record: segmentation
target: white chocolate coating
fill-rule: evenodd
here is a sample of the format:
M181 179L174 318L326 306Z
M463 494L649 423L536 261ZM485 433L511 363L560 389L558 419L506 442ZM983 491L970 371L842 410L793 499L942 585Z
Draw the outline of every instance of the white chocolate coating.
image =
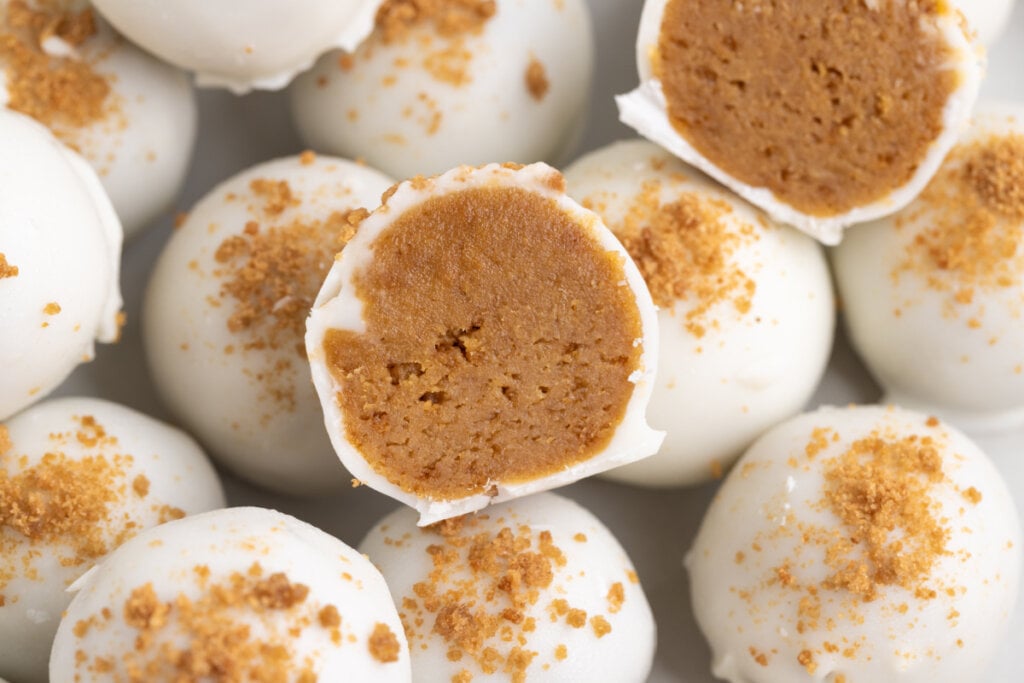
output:
M863 407L842 409L826 408L794 419L766 433L741 459L714 499L686 561L697 622L711 645L714 675L734 683L788 683L792 681L886 681L892 683L966 683L983 681L1013 612L1018 590L1021 532L1014 504L1006 485L987 457L964 435L918 413L895 408ZM890 444L914 435L918 440L908 448L931 447L940 459L941 473L922 499L890 488L876 475L856 480L848 498L826 498L832 465L853 451L855 441L877 437ZM835 513L835 500L848 500L860 510L872 499L881 525L893 514L898 521L885 540L905 539L904 551L889 549L906 560L902 570L912 577L924 539L907 521L929 513L944 533L944 553L936 552L922 576L905 583L876 579L880 566L866 554L864 537L843 548L853 529ZM846 563L863 567L878 593L869 602L853 589L828 583ZM878 464L860 451L860 463ZM917 470L909 477L927 481ZM838 549L837 561L827 559Z
M499 663L497 672L487 675L469 651L455 662L447 654L458 646L434 630L436 616L428 611L411 608L406 599L422 604L415 586L423 582L433 585L442 595L447 589L464 595L449 604L472 603L474 612L497 616L512 605L511 597L499 590L488 598L492 575L471 568L470 542L484 535L489 543L506 527L515 538L531 542L521 555L543 552L540 534L548 531L552 545L564 555L563 563L551 561L552 580L521 613L517 625L535 619L535 629L523 631L512 625L513 641L507 644L498 635L481 643L507 657L514 645L536 654L523 672L527 681L542 683L566 681L615 681L619 683L640 683L646 680L653 661L656 628L651 611L628 556L608 529L595 516L571 500L552 494L544 493L493 507L464 521L455 543L466 541L450 564L443 565L447 580L432 583L431 574L435 565L429 546L452 550L451 542L432 529L417 528L415 512L402 508L384 518L371 530L359 548L380 568L413 634L410 641L414 682L448 681L465 669L478 681L506 681L511 679ZM552 611L552 601L563 600L572 609L585 611L585 622L573 628L565 616ZM610 630L599 636L593 624L604 618ZM616 590L621 591L620 599L609 598Z
M340 67L341 52L324 55L311 71L297 78L291 89L292 108L299 133L312 148L355 158L360 157L397 178L437 174L461 164L473 165L510 161L527 163L544 160L557 165L570 153L583 129L593 66L593 34L586 0L543 1L529 0L497 0L497 13L484 24L481 32L450 43L428 25L412 29L407 39L384 43L378 29L349 60L349 68ZM532 61L540 65L548 85L540 98L531 95L526 74ZM443 52L453 45L469 54L465 64ZM446 69L449 59L453 70L466 72L457 78ZM442 67L431 66L436 58Z
M423 182L408 181L399 185L387 204L366 218L329 273L307 322L306 346L331 441L338 456L353 476L372 488L415 508L420 514L420 524L428 524L519 497L565 485L594 474L647 457L657 450L665 435L647 426L645 413L652 392L658 355L657 315L641 275L624 249L597 216L586 210L551 185L554 168L539 163L517 169L495 164L477 168L461 167ZM323 346L324 337L331 329L365 332L364 303L356 294L355 274L373 258L374 241L401 215L434 197L469 189L513 186L553 200L558 209L577 220L593 241L608 251L621 253L626 280L638 307L642 333L641 369L630 380L635 384L624 415L607 445L587 460L550 475L523 482L494 482L491 491L451 500L429 499L401 489L372 468L360 451L348 440L344 415L336 399L339 388L330 371Z
M327 221L332 214L362 207L374 208L393 181L372 169L339 159L319 156L307 164L299 157L290 157L254 166L219 185L200 201L172 237L158 261L149 284L143 312L143 339L157 390L174 413L189 427L217 459L244 478L274 490L302 494L342 490L349 480L332 451L305 358L298 354L303 342L302 311L297 312L294 331L286 328L274 337L268 330L281 323L267 311L250 327L233 331L229 326L238 308L254 302L221 295L223 286L234 279L245 258L227 263L218 261L218 249L229 239L246 239L246 224L255 220L262 235L277 228L285 236L294 224ZM286 182L296 203L273 215L259 209L269 199L253 190L252 181ZM339 247L333 227L318 231L316 239L301 236L301 248L323 252L312 258L325 271ZM289 296L300 295L310 306L321 283L318 278L289 289ZM279 244L264 243L256 258L291 258ZM290 272L270 281L268 288L289 284L301 274Z
M102 458L113 473L102 492L111 499L104 503L91 491L61 500L63 505L87 510L96 504L105 504L106 518L99 526L100 543L109 551L120 541L181 513L192 514L222 507L225 503L219 479L197 444L183 432L120 405L90 398L61 398L35 405L6 423L9 447L0 454L0 470L7 481L25 476L54 455L76 462ZM66 535L31 539L7 523L0 525L0 593L4 598L0 611L0 673L22 683L45 682L51 645L62 614L72 597L66 591L69 585L102 558L76 550L77 539ZM35 490L43 497L49 483L39 473ZM5 512L6 520L17 515ZM52 511L41 517L59 513Z
M954 0L954 5L963 12L972 30L976 31L981 42L987 46L991 46L997 42L1004 32L1015 5L1015 0Z
M808 215L782 202L768 189L748 185L733 177L706 158L675 130L667 115L667 104L661 83L654 75L651 55L656 54L664 11L670 0L645 0L636 48L640 85L633 92L617 97L621 120L647 138L663 147L687 163L698 168L748 201L764 210L776 221L796 227L828 245L839 244L846 227L892 214L911 202L925 186L965 128L978 95L982 74L982 60L977 49L969 43L955 16L945 15L937 20L936 26L953 51L959 83L957 88L947 101L943 114L943 131L933 142L911 179L903 187L894 188L888 196L869 204L857 207L843 214L824 218Z
M249 640L286 648L290 656L289 673L310 672L320 681L367 680L395 683L410 682L408 645L384 579L368 560L346 545L307 523L281 513L257 508L232 508L195 516L154 528L125 544L72 588L77 591L58 632L50 661L51 681L70 681L83 672L82 682L114 681L125 675L125 661L134 655L137 630L125 623L125 604L135 590L149 583L160 601L172 604L164 625L150 632L152 645L139 658L160 663L158 681L173 677L174 670L156 654L160 646L188 647L189 638L203 635L184 626L177 604L185 597L200 609L217 587L232 589L231 575L241 576L242 583L281 574L290 583L305 586L309 592L298 605L288 608L255 609L248 601L209 615L229 620L232 627L248 626ZM400 648L395 661L381 662L370 653L369 638L378 624L386 624ZM80 649L95 656L108 656L116 666L110 674L89 676L83 667L76 667L75 652ZM114 617L90 628L83 638L74 633L77 622L99 615L107 607ZM318 617L319 611L332 605L340 619L336 638ZM243 667L259 663L245 660L234 664ZM288 633L297 626L299 634Z
M844 318L854 347L888 393L888 401L932 411L968 430L1001 430L1024 424L1024 257L1018 252L1001 263L1011 277L1010 286L963 285L959 268L943 269L932 264L914 242L935 226L961 220L965 231L971 216L958 217L955 209L920 198L896 216L856 228L833 254L837 287L844 302ZM984 104L978 111L972 128L963 140L964 145L1013 134L1024 135L1024 106ZM995 226L996 233L1024 229L1024 224L1013 225L1004 217ZM962 167L955 150L943 172ZM957 300L958 290L971 289L969 301ZM921 264L912 268L902 267L911 257Z
M67 58L88 64L94 72L106 78L111 88L105 116L83 128L64 124L51 129L57 137L80 153L96 172L109 196L128 236L138 233L170 208L184 181L196 133L197 109L193 90L185 73L154 58L117 35L109 25L99 19L96 25L97 32L76 48L63 43L59 38L49 38L61 46L59 53ZM0 80L0 103L7 101L8 95ZM0 15L6 1L0 0ZM49 52L56 52L55 46L50 46ZM5 65L0 60L0 73Z
M0 387L0 419L4 419L50 393L79 363L92 359L95 341L112 342L118 337L118 315L122 303L118 282L122 237L121 225L94 172L81 158L59 143L44 127L24 116L0 109L0 207L0 250L9 266L18 268L17 276L0 278L0 366L4 369Z
M621 235L627 220L649 220L654 209L643 202L658 201L662 207L689 196L724 203L731 212L721 217L723 247L731 251L723 265L729 275L738 271L756 285L745 313L733 306L735 297L746 294L739 285L703 315L701 294L677 300L673 306L659 310L660 349L658 373L649 411L651 425L668 433L665 442L655 456L604 474L611 479L653 487L681 486L705 481L730 463L766 429L798 413L810 398L823 374L831 350L835 312L830 279L822 248L812 239L790 228L770 224L761 213L648 141L615 142L581 159L565 171L569 194L597 212L615 233ZM720 271L709 277L722 278Z
M353 50L372 30L374 15L382 0L294 0L288 3L287 12L277 0L247 0L243 12L234 0L176 0L170 3L160 0L98 0L94 5L122 33L155 55L186 70L195 72L198 86L227 88L239 95L253 89L277 90L284 87L297 74L307 69L320 54L334 48Z

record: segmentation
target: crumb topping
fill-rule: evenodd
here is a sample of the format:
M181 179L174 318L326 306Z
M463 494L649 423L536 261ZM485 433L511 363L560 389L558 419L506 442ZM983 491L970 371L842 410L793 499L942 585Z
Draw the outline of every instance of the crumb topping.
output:
M532 98L538 102L542 101L545 97L549 90L550 84L544 64L534 57L529 63L525 75L525 81L527 90Z
M276 404L275 410L295 410L297 363L304 364L306 356L304 344L305 320L321 285L337 254L355 233L345 211L332 212L323 219L314 219L297 213L304 204L287 181L261 178L249 184L255 201L249 208L250 219L240 234L231 235L221 242L213 255L218 267L213 274L221 280L219 295L210 305L233 307L226 323L228 330L240 336L238 344L225 347L225 354L240 351L272 352L266 366L252 370L253 378L261 387L261 395Z
M142 474L129 480L128 474L133 468L134 458L125 452L118 439L92 416L74 416L74 429L49 433L47 452L31 465L28 455L19 452L6 427L0 424L0 604L13 602L2 594L5 586L16 577L40 582L45 579L35 563L45 554L53 554L62 568L81 568L68 578L69 584L88 566L147 527L185 516L184 510L153 500L142 515L132 516L121 510L129 497L146 498L149 493L149 480ZM80 457L70 457L66 451L71 443L86 450Z
M115 514L115 507L125 496L125 473L132 463L132 456L117 453L117 440L91 417L75 418L80 427L74 432L50 434L51 450L30 467L27 456L17 455L6 427L0 427L0 592L12 578L21 576L35 581L41 578L35 566L36 559L41 555L40 546L49 546L57 550L60 566L79 567L102 556L141 530L137 522ZM86 457L70 459L61 448L72 438L90 450Z
M134 644L115 652L87 656L75 662L78 672L118 671L128 683L142 683L155 680L235 682L249 680L264 683L315 683L318 679L316 670L324 648L341 648L340 617L336 605L316 605L306 585L292 581L281 571L267 575L257 562L244 572L233 572L222 581L214 582L206 565L196 565L191 575L195 590L183 591L167 600L149 582L133 589L123 604L122 614L125 624L135 632ZM327 632L330 643L312 654L300 656L292 645L311 629ZM86 637L93 629L103 631L114 616L100 614L79 623L88 627L74 630L77 638Z
M633 200L621 222L611 221L608 226L617 235L643 275L656 305L663 308L672 308L678 300L689 304L684 321L685 328L697 338L703 337L709 329L717 329L720 324L716 316L722 305L731 303L733 312L742 316L750 311L756 288L756 281L735 264L734 253L760 239L757 226L735 221L732 207L726 201L693 193L684 193L671 203L662 203L662 181L648 180ZM584 201L584 205L600 214L604 205L599 194Z
M677 132L712 163L748 186L769 189L779 201L811 216L835 216L883 199L910 181L944 128L945 105L959 85L960 75L951 67L957 59L936 24L950 12L946 0L850 2L846 0L800 0L796 1L670 0L665 7L654 66L665 96L670 122Z
M96 33L96 21L92 8L86 8L76 12L68 8L68 3L57 0L45 0L31 4L23 0L10 0L0 12L0 66L5 74L9 108L29 116L47 126L64 142L75 148L75 138L77 131L109 116L117 110L117 99L113 96L111 77L99 73L94 69L96 60L88 61L76 54L66 55L63 50L55 50L51 44L57 40L72 50L81 46Z
M999 291L1018 286L1024 263L1024 252L1018 247L1024 240L1024 134L1003 135L993 136L955 148L943 167L912 207L896 218L897 230L921 221L927 225L908 245L905 256L892 273L896 281L908 273L924 279L929 288L947 294L944 311L950 317L964 317L970 327L979 327L985 308L974 299L976 291Z
M401 648L397 636L393 633L388 625L383 623L377 623L368 641L368 647L371 654L375 659L382 663L398 662Z
M400 603L400 614L411 648L427 648L430 637L439 635L447 648L447 659L455 663L469 659L485 674L503 673L519 683L528 679L528 671L539 653L531 646L532 635L538 628L538 621L562 622L577 630L588 624L587 612L573 607L566 598L549 598L565 593L567 581L573 580L564 572L568 560L549 532L501 518L492 524L488 514L453 518L426 528L421 532L437 536L437 542L427 546L432 568L426 579L413 585L411 595L404 596ZM612 624L602 614L594 614L588 620L595 638L601 638L612 631ZM626 598L618 581L608 591L609 613L618 612ZM555 661L564 661L569 656L565 645L557 647Z
M328 329L322 342L326 364L338 388L337 405L345 416L346 436L375 470L406 491L434 499L458 499L489 490L495 483L531 481L590 459L606 445L623 418L634 387L629 377L639 368L643 333L633 292L626 283L621 255L596 244L588 229L549 198L518 188L479 188L436 196L402 213L373 243L374 258L356 274L354 294L362 301L366 332Z
M19 268L15 265L9 264L5 255L0 251L0 280L7 278L12 278L18 276L19 272Z
M352 69L358 59L370 60L379 45L411 44L415 46L414 57L402 57L394 61L394 71L384 76L382 86L389 87L397 81L399 75L413 66L421 67L431 78L454 87L462 86L472 81L470 66L474 55L467 40L482 33L487 23L498 11L496 0L385 0L376 13L376 32L353 54L344 54L339 60L339 68L345 71ZM353 119L359 115L354 109L349 115Z
M861 625L867 617L864 604L879 602L881 610L905 617L911 629L919 618L907 612L916 604L923 607L940 598L959 598L967 589L951 580L936 575L937 566L948 557L967 563L971 554L953 545L954 521L941 502L951 489L975 506L982 501L981 493L973 486L961 489L952 482L944 468L945 434L928 420L921 431L909 435L881 428L839 450L840 437L832 428L815 428L811 433L800 457L789 458L789 468L822 471L823 487L820 499L811 507L835 517L836 525L802 522L786 505L780 512L779 524L769 532L758 533L748 547L736 552L737 564L759 557L764 545L795 542L792 552L781 564L770 568L758 586L732 589L748 606L754 618L766 602L755 597L760 589L793 594L795 635L802 647L797 662L813 675L822 655L856 659L868 643L866 635L841 637L833 635L839 620ZM754 641L749 655L766 667L771 655ZM957 514L966 514L962 505ZM956 616L948 617L955 626Z

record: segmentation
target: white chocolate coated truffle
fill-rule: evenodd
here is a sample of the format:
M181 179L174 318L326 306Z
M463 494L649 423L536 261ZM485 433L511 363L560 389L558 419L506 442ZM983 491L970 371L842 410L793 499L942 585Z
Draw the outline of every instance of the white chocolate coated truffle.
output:
M583 130L593 65L593 35L586 1L485 0L465 3L434 3L438 8L418 9L411 19L404 2L382 10L375 33L353 54L331 53L321 58L315 67L295 80L291 93L295 122L301 135L312 148L364 159L399 179L440 173L461 164L477 165L492 162L559 162L571 151Z
M0 217L0 363L4 373L0 385L0 419L4 419L51 392L79 363L92 359L95 341L114 342L119 334L119 314L122 302L118 280L123 232L114 211L94 172L81 158L59 143L44 127L22 115L0 110Z
M426 524L571 482L648 456L658 449L665 434L649 428L645 418L657 364L657 315L648 290L631 259L599 217L565 196L563 176L544 163L525 166L491 164L480 168L461 167L431 179L418 178L400 184L361 225L328 274L307 323L306 346L332 444L347 469L361 482L417 509Z
M656 630L652 614L631 562L617 540L597 518L576 503L553 494L539 494L427 528L417 528L415 512L403 508L386 517L372 529L360 547L382 572L402 615L410 642L414 682L459 680L556 682L565 681L609 681L637 683L647 680L653 660Z
M1019 192L1024 183L1024 107L986 104L978 109L972 129L952 153L933 182L913 204L894 217L856 228L833 254L837 286L844 303L844 317L854 347L887 393L888 401L932 411L968 430L1006 429L1024 423L1024 255L1019 246L1024 238L1024 203Z
M123 34L157 56L186 70L195 72L198 86L227 88L239 95L253 89L281 89L298 73L308 68L321 53L334 48L352 50L371 32L374 14L382 0L292 0L285 10L277 0L248 0L242 12L235 0L99 0L93 4Z
M979 38L984 45L990 46L997 42L1002 35L1006 27L1015 6L1015 0L954 0L954 4L964 14L971 29L977 32Z
M183 423L207 446L212 455L242 477L274 490L300 494L321 493L346 487L348 479L333 452L323 425L323 417L310 378L303 343L305 317L350 227L345 218L350 210L376 206L392 181L372 169L343 160L306 154L257 165L220 184L201 200L173 236L158 260L149 284L143 312L143 340L158 392Z
M1007 628L1018 592L1021 532L1011 493L988 458L964 435L923 414L894 408L863 407L842 409L826 408L794 419L766 433L740 460L714 499L686 561L697 622L711 645L714 676L736 683L788 683L792 681L886 681L892 683L966 683L986 681L988 668Z
M783 224L792 225L827 244L838 244L846 227L892 214L910 202L925 186L967 124L980 87L983 60L959 24L959 15L947 6L912 3L847 3L800 0L763 15L744 3L691 3L686 0L645 0L636 46L640 86L617 99L621 120L647 138L706 173ZM666 64L665 45L679 47L678 64ZM928 74L916 92L909 89L908 74ZM691 8L678 25L666 23L665 16L678 17L683 7ZM864 79L878 79L879 86L868 94L863 91ZM775 79L760 72L766 60L773 60ZM928 106L908 114L902 105L928 102ZM905 54L912 40L922 41L920 53ZM763 23L763 34L737 36ZM897 152L910 154L911 133L914 137L913 158L900 159ZM680 89L693 100L677 104ZM667 75L681 84L666 90ZM771 33L767 21L784 22ZM663 40L663 27L677 32ZM906 32L885 37L887 29ZM921 96L935 90L937 100Z
M183 183L195 138L197 111L192 87L184 73L148 55L116 34L109 26L76 3L64 0L38 11L20 1L0 0L0 35L18 42L0 51L0 71L5 73L6 88L0 83L0 102L40 120L63 142L81 154L96 171L128 235L135 234L167 211ZM40 20L26 28L23 24L31 19Z
M269 680L374 681L401 683L411 681L408 645L385 581L368 560L340 541L302 521L277 512L255 508L233 508L195 516L155 528L126 543L72 588L77 591L58 632L50 661L50 680L98 683L124 680L130 671L145 671L146 680L203 680L215 669L223 680L255 680L254 669ZM101 658L110 664L107 671L94 665Z
M51 642L71 595L66 592L69 585L124 541L150 527L182 516L223 507L224 497L218 477L199 447L186 434L130 409L98 399L62 398L36 404L0 427L0 673L22 683L45 681Z
M659 306L660 353L655 388L648 414L653 427L666 431L667 437L657 455L605 474L608 478L649 486L677 486L706 481L730 463L766 429L800 412L822 378L831 347L835 314L830 278L822 248L812 239L792 229L770 223L763 214L648 141L619 142L580 159L565 172L569 194L600 215L637 261Z

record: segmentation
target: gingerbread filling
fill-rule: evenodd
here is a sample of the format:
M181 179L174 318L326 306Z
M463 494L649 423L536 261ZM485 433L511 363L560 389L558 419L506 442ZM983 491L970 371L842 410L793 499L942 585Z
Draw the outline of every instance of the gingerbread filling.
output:
M465 190L435 197L404 213L373 242L374 260L356 275L356 293L364 304L365 334L337 329L328 331L323 342L329 368L339 387L337 402L344 415L348 439L375 470L403 490L431 499L456 499L487 491L495 483L519 483L544 477L591 458L605 447L624 415L634 388L628 377L640 367L642 328L633 292L626 284L622 257L601 247L586 229L549 199L516 187Z
M811 216L832 217L881 200L910 181L944 127L943 110L959 84L952 50L934 23L950 11L942 1L908 2L886 0L870 3L841 0L750 0L740 3L729 0L670 0L664 12L655 65L663 88L672 125L699 153L732 177L750 186L768 188L779 201Z

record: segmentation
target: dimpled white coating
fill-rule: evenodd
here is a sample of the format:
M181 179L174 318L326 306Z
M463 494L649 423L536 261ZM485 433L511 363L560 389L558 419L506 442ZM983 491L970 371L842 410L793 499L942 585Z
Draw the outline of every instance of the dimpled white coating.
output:
M136 234L168 210L184 181L196 133L197 109L192 87L184 73L152 57L121 37L105 21L97 20L95 33L75 48L62 43L59 55L89 64L95 73L105 77L111 88L105 117L84 127L61 126L53 131L61 140L77 151L95 170L123 225L126 236ZM0 104L9 99L0 77ZM50 37L46 45L53 51L50 41L61 42L58 37ZM0 0L0 15L8 1ZM0 59L0 74L4 65Z
M431 25L414 27L406 39L383 43L378 30L341 68L340 53L326 54L310 71L297 78L291 89L292 110L300 134L312 148L364 159L397 178L438 174L460 164L474 165L510 161L526 163L544 160L558 165L571 152L583 128L593 67L594 38L586 0L497 0L495 15L485 22L480 33L468 33L454 49L467 51L466 59L464 80L445 71L444 81L435 75L434 52L446 65L448 44ZM532 95L526 77L531 63L539 64L548 85L542 96Z
M825 408L797 417L769 431L743 456L713 500L687 559L695 616L712 649L713 675L733 683L761 683L886 681L890 683L966 683L986 681L989 664L1006 630L1018 592L1021 532L1014 504L1006 485L988 458L966 436L924 415L894 407ZM870 602L844 588L829 588L826 579L835 571L825 563L830 539L847 538L852 532L833 511L825 497L827 467L860 440L874 435L886 440L930 437L941 461L942 480L928 486L929 512L946 531L944 554L937 554L922 586L912 590L896 584L877 584L877 595ZM856 545L851 545L850 561L867 563L869 577L875 566ZM878 509L892 513L891 492L879 495ZM892 531L894 542L905 529L901 526ZM915 561L908 551L905 567ZM817 441L816 430L828 430Z
M306 347L330 439L339 457L351 475L372 488L415 508L420 514L420 524L427 524L481 509L486 506L568 484L602 471L647 457L657 450L665 435L648 427L645 414L653 387L658 355L657 314L641 275L616 238L598 218L552 186L559 173L547 165L540 163L518 168L495 164L478 168L460 167L424 182L408 181L401 183L385 205L366 218L329 273L307 321ZM363 302L356 293L355 274L374 257L374 241L403 214L433 198L460 191L490 187L514 187L554 200L559 210L576 219L594 242L609 251L621 254L627 285L635 297L642 330L640 368L630 379L635 385L621 421L607 445L589 459L554 474L519 483L493 482L490 492L449 500L422 497L404 490L373 469L364 456L347 437L345 419L336 399L339 388L332 375L322 346L327 332L336 329L364 332Z
M709 480L717 470L730 464L761 432L800 411L818 386L830 353L835 315L830 278L822 248L812 239L792 229L772 224L757 210L648 141L619 142L585 156L565 171L568 194L600 214L612 231L621 236L626 220L640 208L646 213L641 197L652 191L663 207L688 196L723 203L731 210L718 220L735 244L724 265L730 272L741 272L756 284L749 310L741 314L733 304L734 292L696 320L705 331L699 336L688 328L688 315L702 306L699 295L677 300L673 306L659 310L660 351L658 372L648 415L654 428L668 432L664 444L656 455L604 474L611 479L654 487L680 486Z
M59 143L47 129L25 116L0 109L0 205L0 250L9 266L18 268L18 275L0 278L0 363L0 419L4 419L51 392L79 363L92 359L95 341L114 342L119 333L118 315L122 303L118 281L123 233L116 215L94 172L81 158Z
M874 376L888 392L887 400L932 411L970 431L1004 430L1024 423L1024 262L1018 254L1005 262L1015 276L1009 287L973 286L970 304L953 303L954 294L959 287L956 269L900 270L915 240L929 229L947 208L930 206L920 199L895 216L859 227L832 254L837 286L844 303L844 317L851 341ZM972 127L962 141L965 145L994 136L1024 135L1024 106L984 103L977 111ZM1024 229L1002 217L996 229Z
M284 514L259 508L232 508L186 518L151 530L126 543L72 588L77 592L57 633L50 661L51 681L75 681L77 650L111 658L115 667L111 675L84 677L83 682L120 680L125 674L123 659L135 650L137 631L124 622L125 604L135 589L150 584L159 600L172 604L163 628L151 632L151 654L164 645L180 647L187 644L188 632L178 633L181 624L173 603L182 595L196 604L206 595L195 567L206 567L206 586L229 585L231 575L254 576L250 571L256 564L262 578L281 573L292 584L303 584L309 592L297 608L257 612L244 603L223 613L235 624L246 625L252 639L268 638L268 645L285 647L297 672L301 666L322 681L379 681L383 683L404 683L411 680L408 649L402 626L382 576L366 558L335 538L306 523ZM383 662L373 656L368 640L378 624L385 624L400 645L395 661ZM340 619L340 637L336 642L318 619L318 610L333 605ZM76 623L102 613L105 608L113 611L113 618L89 629L83 638L76 635ZM160 668L170 681L174 679L174 670ZM286 632L300 623L297 636Z
M164 60L195 73L199 86L228 88L239 95L253 89L281 89L298 73L308 68L321 53L333 48L354 49L372 30L374 15L382 0L290 0L286 10L278 0L246 0L243 7L235 0L95 0L94 5L121 33Z
M219 479L198 445L182 432L128 408L102 400L87 398L52 399L31 407L5 423L10 446L0 454L0 472L10 479L40 464L48 454L59 454L72 461L103 457L109 465L119 456L124 473L111 481L111 486L122 488L119 498L107 505L109 529L104 532L104 543L113 543L131 524L130 536L165 520L168 507L190 514L222 507L225 503ZM66 591L70 584L100 560L77 556L72 539L60 541L32 541L10 526L0 526L0 541L11 554L0 560L0 577L12 569L14 575L0 586L4 600L0 608L0 673L20 683L45 682L50 646L62 615L72 597ZM139 476L145 478L144 496L133 486ZM81 420L92 417L98 430ZM77 501L87 508L88 501Z
M475 595L464 600L489 613L499 614L508 603L499 592L496 598L486 598L488 582L470 568L469 543L482 534L493 539L504 527L515 537L528 537L533 545L523 552L538 552L540 533L550 532L552 545L562 552L564 564L553 562L553 578L531 605L522 610L522 620L535 619L535 630L523 632L524 643L517 638L510 644L495 637L482 643L506 654L513 645L536 654L524 672L526 681L545 683L568 681L614 681L618 683L640 683L647 679L654 657L656 629L651 610L627 553L603 523L576 502L553 494L543 493L493 507L468 519L458 537L466 543L454 563L445 567L447 579L437 584L439 591L451 590ZM417 598L417 583L430 583L434 564L431 546L447 549L445 538L430 529L417 528L415 512L402 508L382 519L369 533L360 548L382 572L398 605ZM508 673L501 670L487 675L468 653L455 662L447 654L457 646L434 631L432 620L428 614L422 624L411 624L417 617L407 614L414 635L410 641L414 682L450 681L463 670L470 672L473 681L510 681ZM563 618L552 618L551 602L563 599L571 608L585 611L588 619L582 627L574 628ZM595 617L606 619L611 629L599 638L589 620ZM615 583L622 590L621 603L608 601L610 592Z
M292 224L326 220L333 214L363 207L374 208L393 181L370 168L337 158L286 157L249 168L211 190L195 207L162 252L149 283L143 311L143 340L157 390L171 409L208 448L213 456L244 478L274 490L300 494L342 490L349 480L331 449L306 362L299 353L303 342L301 334L283 339L277 349L259 346L273 320L258 321L250 328L233 331L228 326L237 304L231 296L221 296L223 284L232 279L230 265L217 261L218 248L227 240L244 236L247 223L254 220L262 233L272 229L287 230ZM274 216L255 210L266 200L251 188L252 181L286 182L296 203ZM336 249L334 232L321 232L328 254ZM274 397L281 390L289 395L285 401ZM310 304L318 291L305 293Z
M778 222L794 226L828 245L840 243L845 228L892 214L911 202L926 185L965 128L977 98L983 73L981 50L970 43L954 14L946 13L936 19L935 27L953 51L955 67L959 77L957 88L949 98L943 111L943 130L933 142L911 179L903 186L893 188L889 195L836 216L820 217L805 214L779 200L768 188L750 186L735 178L706 158L675 130L667 114L667 101L660 81L654 74L652 56L656 54L664 12L670 0L645 0L636 46L640 84L634 91L616 98L622 121L689 164L695 166L748 201L764 210Z

